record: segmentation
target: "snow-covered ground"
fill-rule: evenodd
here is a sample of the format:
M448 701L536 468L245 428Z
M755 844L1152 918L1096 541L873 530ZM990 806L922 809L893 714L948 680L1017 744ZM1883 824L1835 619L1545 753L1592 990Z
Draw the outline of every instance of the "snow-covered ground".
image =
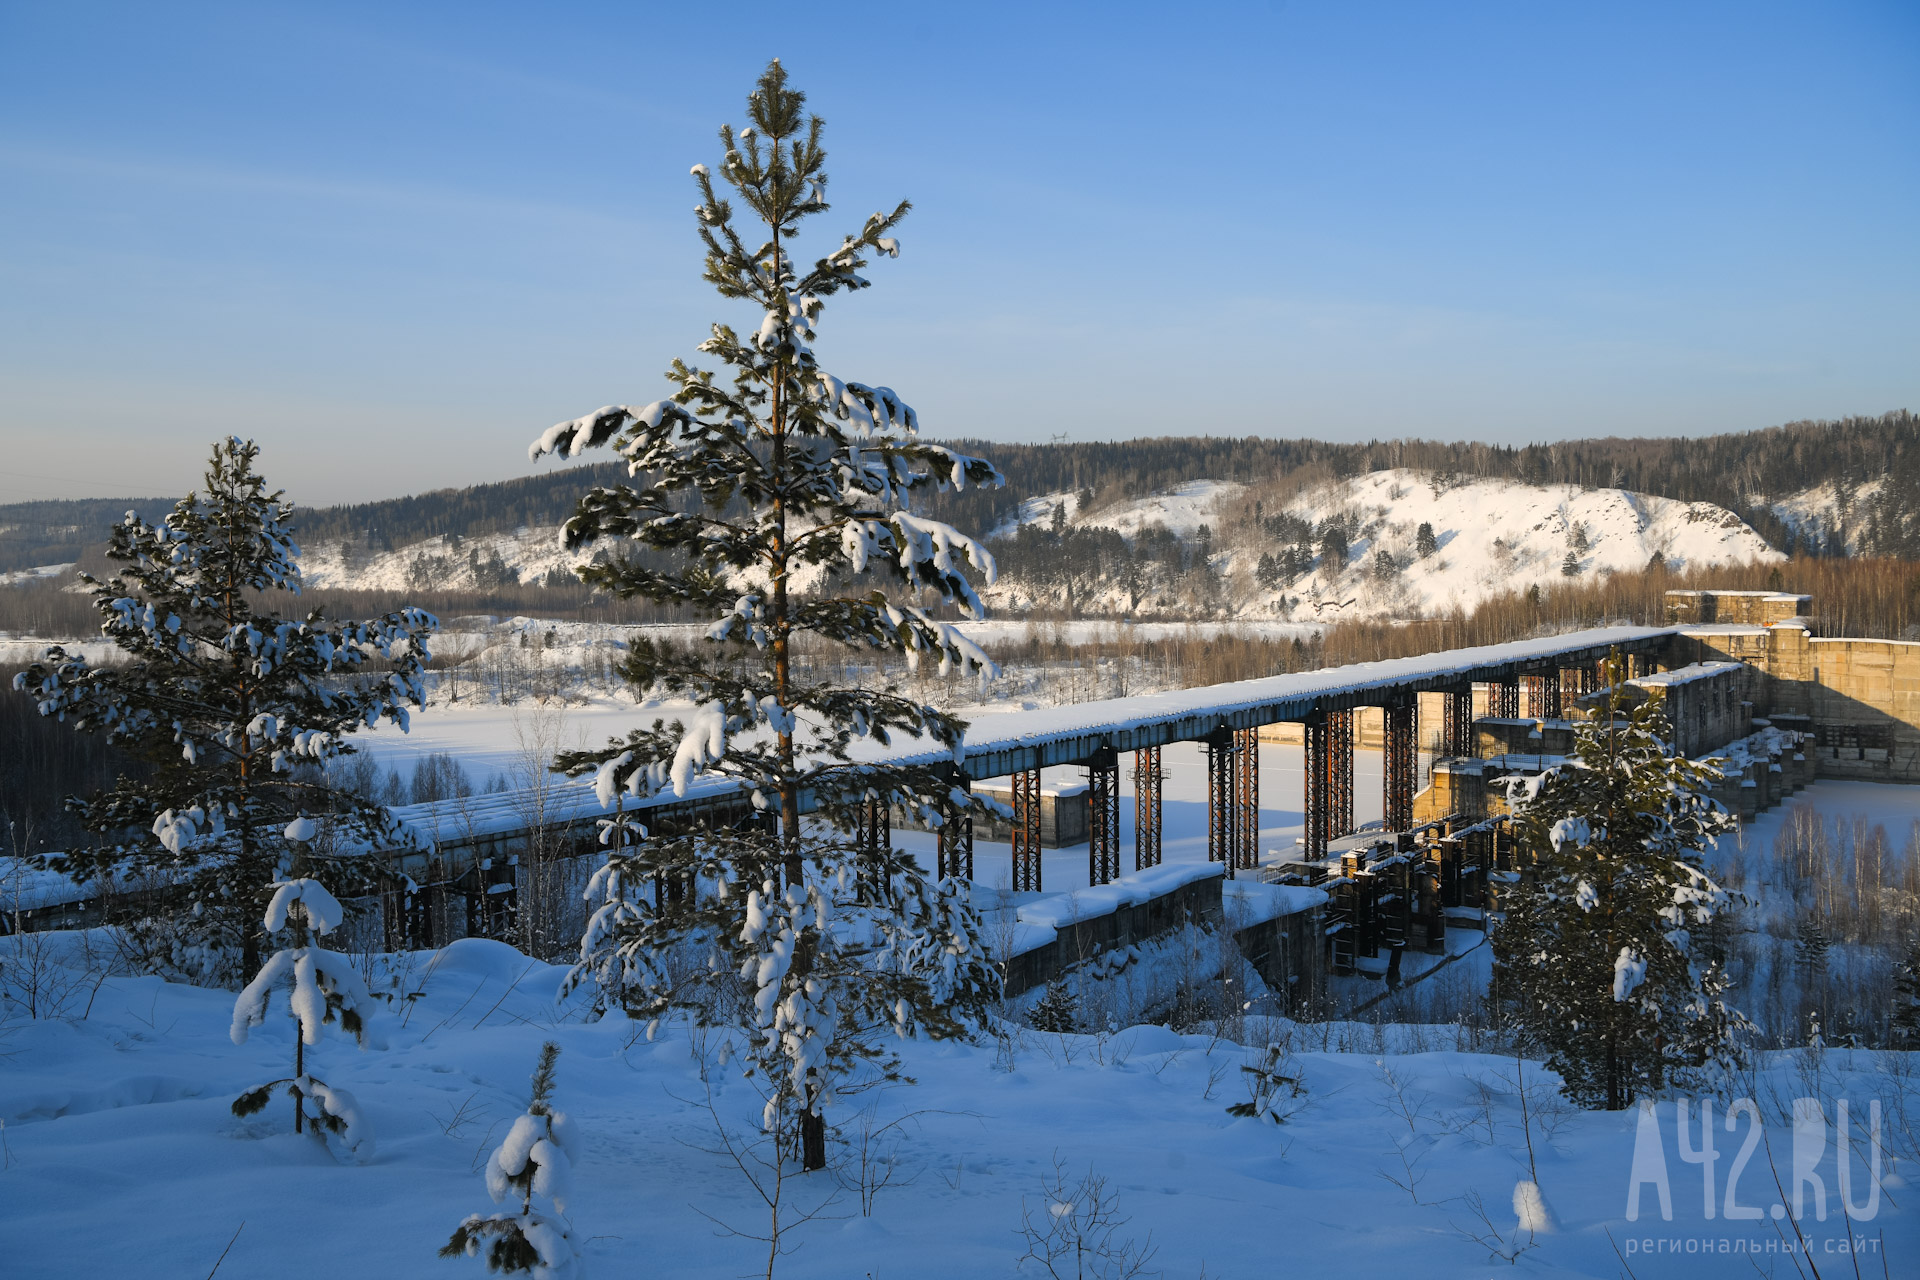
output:
M1894 1115L1912 1116L1911 1092L1870 1054L1780 1055L1733 1093L1755 1092L1771 1120L1760 1155L1735 1160L1750 1121L1719 1134L1711 1219L1702 1212L1701 1166L1682 1161L1670 1104L1660 1106L1657 1134L1641 1136L1635 1113L1580 1113L1556 1104L1536 1065L1440 1048L1447 1030L1249 1023L1241 1039L1292 1038L1281 1067L1305 1086L1284 1125L1231 1116L1262 1053L1223 1039L1144 1026L1097 1038L1021 1033L1008 1062L994 1044L906 1044L904 1069L917 1083L865 1093L837 1114L836 1170L786 1181L788 1236L775 1274L788 1277L1020 1276L1022 1211L1043 1227L1064 1215L1050 1177L1102 1176L1121 1224L1113 1243L1152 1244L1156 1272L1177 1277L1508 1274L1497 1255L1519 1248L1519 1273L1550 1277L1749 1275L1748 1248L1766 1275L1796 1274L1779 1249L1792 1224L1727 1218L1725 1204L1767 1207L1792 1198L1791 1135L1778 1101L1816 1095L1830 1125L1844 1097L1857 1124L1878 1099L1890 1147ZM483 1274L479 1262L437 1262L434 1253L466 1213L492 1210L479 1169L527 1098L527 1078L542 1040L561 1045L556 1100L585 1137L567 1208L592 1275L686 1277L764 1274L766 1209L719 1147L715 1121L750 1139L761 1101L736 1072L709 1056L705 1077L685 1027L668 1023L652 1041L617 1014L593 1023L553 998L562 973L491 941L471 940L411 958L399 1001L377 1020L384 1047L362 1052L332 1035L308 1054L309 1071L356 1096L376 1138L369 1162L355 1165L292 1133L285 1098L244 1120L229 1113L231 1098L290 1069L293 1032L280 1002L242 1047L229 1042L233 994L79 971L61 1017L11 1017L0 1031L0 1233L9 1276L207 1276L237 1277L336 1274L377 1278ZM1883 1190L1855 1231L1869 1242L1862 1274L1911 1275L1920 1235L1909 1161L1883 1157ZM1803 1223L1823 1275L1850 1274L1832 1143L1813 1167L1827 1198L1825 1220ZM864 1214L854 1157L865 1133L876 1164L892 1176ZM1518 1229L1516 1187L1537 1177L1548 1216L1532 1234ZM1851 1191L1857 1214L1870 1202L1863 1143L1855 1145ZM1626 1217L1634 1175L1655 1175L1668 1179L1670 1222L1655 1182L1640 1185L1637 1221ZM1517 1078L1526 1081L1533 1153L1530 1161ZM1771 1151L1787 1193L1775 1191L1765 1152Z

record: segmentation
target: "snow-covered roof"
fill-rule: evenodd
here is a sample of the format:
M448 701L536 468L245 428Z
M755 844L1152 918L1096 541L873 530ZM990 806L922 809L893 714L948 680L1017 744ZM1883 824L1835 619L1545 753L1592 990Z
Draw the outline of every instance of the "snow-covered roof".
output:
M1727 674L1743 668L1746 664L1730 661L1710 661L1693 664L1665 672L1660 672L1632 678L1629 683L1645 687L1669 687L1682 685Z

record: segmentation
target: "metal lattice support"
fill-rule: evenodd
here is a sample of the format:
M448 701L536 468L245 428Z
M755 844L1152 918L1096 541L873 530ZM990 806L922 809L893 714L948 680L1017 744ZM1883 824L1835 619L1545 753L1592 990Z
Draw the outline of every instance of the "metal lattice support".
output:
M856 846L859 862L856 878L856 894L861 902L872 902L877 896L878 869L885 851L891 846L890 811L887 800L882 797L869 797L860 804L858 811L858 828L856 832Z
M940 830L938 842L938 874L941 879L953 878L971 882L974 874L973 817L970 812L946 814L946 823ZM962 774L955 777L952 784L955 788L967 792L971 791L971 781Z
M1515 675L1492 685L1492 717L1500 719L1518 719L1520 714L1519 680Z
M1137 871L1160 864L1162 856L1163 805L1162 800L1164 774L1160 747L1135 750L1133 778L1135 798L1135 862Z
M1576 696L1583 698L1598 692L1602 687L1601 675L1597 666L1592 664L1584 664L1576 669Z
M1257 729L1244 729L1235 732L1237 857L1232 866L1242 869L1257 868L1259 861L1259 763Z
M1473 689L1469 685L1466 689L1449 691L1444 696L1444 753L1452 757L1468 757L1476 754L1474 739Z
M1417 702L1409 701L1385 708L1384 761L1384 814L1386 830L1405 834L1412 826L1412 807L1418 763L1417 732Z
M1329 726L1325 716L1315 715L1303 722L1305 750L1304 761L1305 791L1305 858L1311 862L1325 859L1329 840L1331 781L1329 775Z
M1041 774L1039 769L1016 771L1012 776L1012 852L1013 888L1017 891L1042 891L1042 859L1040 839L1041 798Z
M1562 693L1559 669L1554 668L1526 676L1528 717L1536 719L1558 719L1562 714Z
M1206 739L1208 779L1208 807L1207 824L1209 861L1227 863L1230 875L1232 866L1233 814L1234 801L1233 770L1234 745L1231 730L1221 730Z
M1327 715L1328 839L1336 839L1352 834L1355 829L1353 814L1353 782L1354 716L1351 710L1331 712Z
M1087 761L1089 792L1089 885L1101 885L1118 878L1120 874L1119 849L1119 766L1116 752L1108 747Z

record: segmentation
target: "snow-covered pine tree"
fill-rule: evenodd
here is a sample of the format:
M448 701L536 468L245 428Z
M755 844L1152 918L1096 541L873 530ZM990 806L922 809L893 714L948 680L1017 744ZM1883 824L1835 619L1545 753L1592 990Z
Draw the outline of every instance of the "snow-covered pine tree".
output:
M1063 980L1050 980L1042 995L1029 1012L1028 1021L1037 1031L1058 1033L1072 1033L1076 1029L1077 1005L1072 992Z
M1893 1005L1890 1031L1894 1047L1910 1050L1920 1048L1920 937L1908 942L1902 959L1895 971L1893 983Z
M149 761L152 774L71 804L102 844L51 858L48 864L81 880L118 875L161 887L147 902L162 904L207 953L230 956L237 945L243 975L259 967L259 921L291 854L281 830L303 814L319 816L326 839L306 855L315 872L345 889L361 874L359 864L326 855L326 848L364 841L384 827L385 813L329 785L327 764L352 750L346 736L384 718L406 727L409 705L420 704L427 640L438 626L432 615L410 608L367 622L325 621L317 610L296 621L270 611L273 593L299 593L300 575L290 521L292 506L255 471L256 445L232 437L215 445L202 493L189 494L157 527L131 513L111 530L107 556L127 566L106 582L85 575L104 635L127 655L124 664L97 666L56 646L14 681L38 700L40 714L66 719ZM377 658L388 668L350 679Z
M1657 698L1627 711L1618 655L1607 664L1612 693L1600 717L1578 730L1574 755L1515 791L1515 828L1526 862L1519 882L1504 897L1505 918L1494 934L1494 989L1520 1029L1544 1047L1570 1098L1583 1105L1619 1110L1683 1072L1730 1059L1747 1021L1724 1004L1725 977L1697 956L1694 936L1733 901L1702 869L1701 850L1733 821L1707 793L1716 775L1711 766L1668 755L1669 729Z
M562 755L559 766L575 774L597 769L602 795L683 792L699 772L736 778L771 822L767 827L655 837L611 858L588 892L597 903L576 973L635 1016L653 1020L676 1006L704 1020L742 1024L769 1094L766 1126L782 1137L798 1127L805 1169L825 1165L824 1113L857 1063L886 1061L880 1031L955 1036L982 1013L998 982L964 883L937 883L898 849L866 854L844 835L870 803L903 808L938 826L982 804L955 783L963 722L877 681L851 688L795 665L801 638L962 670L993 667L979 647L913 602L933 596L976 618L985 614L960 561L993 579L993 559L970 537L910 510L917 493L1003 481L991 464L918 439L916 414L888 388L841 380L821 367L812 348L825 299L863 287L867 254L897 255L892 232L910 206L871 215L859 232L804 270L790 248L804 218L827 211L821 126L776 60L749 97L747 127L722 126L721 179L765 232L744 233L706 165L693 167L707 280L757 313L746 336L718 323L700 349L731 369L727 377L674 361L671 397L640 408L613 406L551 428L531 448L533 458L612 444L637 482L588 492L564 531L568 547L628 539L656 557L613 558L581 570L582 579L609 591L713 611L704 653L635 642L622 670L640 691L694 701L689 717L636 730L604 749ZM951 766L885 764L883 750L905 736L950 752ZM801 795L811 796L820 820L802 825ZM878 584L892 582L906 597L893 603Z
M496 1205L513 1196L519 1201L517 1211L468 1215L438 1252L441 1257L479 1256L484 1246L489 1272L532 1275L535 1280L572 1280L580 1274L580 1257L570 1224L562 1216L570 1190L572 1164L578 1157L577 1137L568 1117L551 1106L559 1046L551 1041L544 1043L532 1079L532 1096L527 1111L516 1119L504 1141L490 1156L485 1172L488 1192ZM536 1195L552 1204L552 1213L535 1207Z
M230 1109L240 1117L262 1110L275 1089L284 1084L294 1102L295 1132L303 1131L310 1122L315 1138L337 1137L346 1151L362 1162L371 1157L373 1137L352 1095L311 1076L306 1070L305 1050L319 1043L325 1026L336 1023L364 1049L374 1044L369 1025L373 1001L349 958L326 950L318 939L338 928L344 915L339 901L314 879L300 878L277 883L262 921L267 935L288 930L291 945L273 954L235 1000L230 1037L237 1046L246 1043L251 1029L264 1021L273 989L286 986L289 1012L296 1024L293 1076L265 1083L239 1096ZM290 836L304 842L311 830L295 830Z

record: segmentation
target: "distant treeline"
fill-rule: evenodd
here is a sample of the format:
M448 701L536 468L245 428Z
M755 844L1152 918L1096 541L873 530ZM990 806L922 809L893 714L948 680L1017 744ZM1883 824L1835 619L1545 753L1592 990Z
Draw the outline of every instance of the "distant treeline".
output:
M971 532L986 533L1007 519L1026 498L1057 492L1089 493L1099 504L1161 491L1198 478L1259 483L1293 489L1395 466L1462 476L1626 489L1728 507L1779 549L1832 555L1850 540L1862 553L1920 558L1920 419L1902 409L1879 417L1796 423L1755 431L1687 439L1613 437L1517 447L1410 440L1351 443L1256 438L1180 437L1034 445L964 439L950 444L992 459L1009 479L1007 488L936 496L926 507ZM375 554L445 535L468 537L564 522L584 489L630 480L619 462L549 470L517 479L366 503L296 511L296 534L303 543L342 542ZM155 519L171 504L163 501L118 499L0 505L0 572L76 560L130 506ZM1831 482L1841 505L1841 524L1814 545L1796 545L1792 533L1765 504ZM1877 493L1861 499L1860 490L1884 478Z

